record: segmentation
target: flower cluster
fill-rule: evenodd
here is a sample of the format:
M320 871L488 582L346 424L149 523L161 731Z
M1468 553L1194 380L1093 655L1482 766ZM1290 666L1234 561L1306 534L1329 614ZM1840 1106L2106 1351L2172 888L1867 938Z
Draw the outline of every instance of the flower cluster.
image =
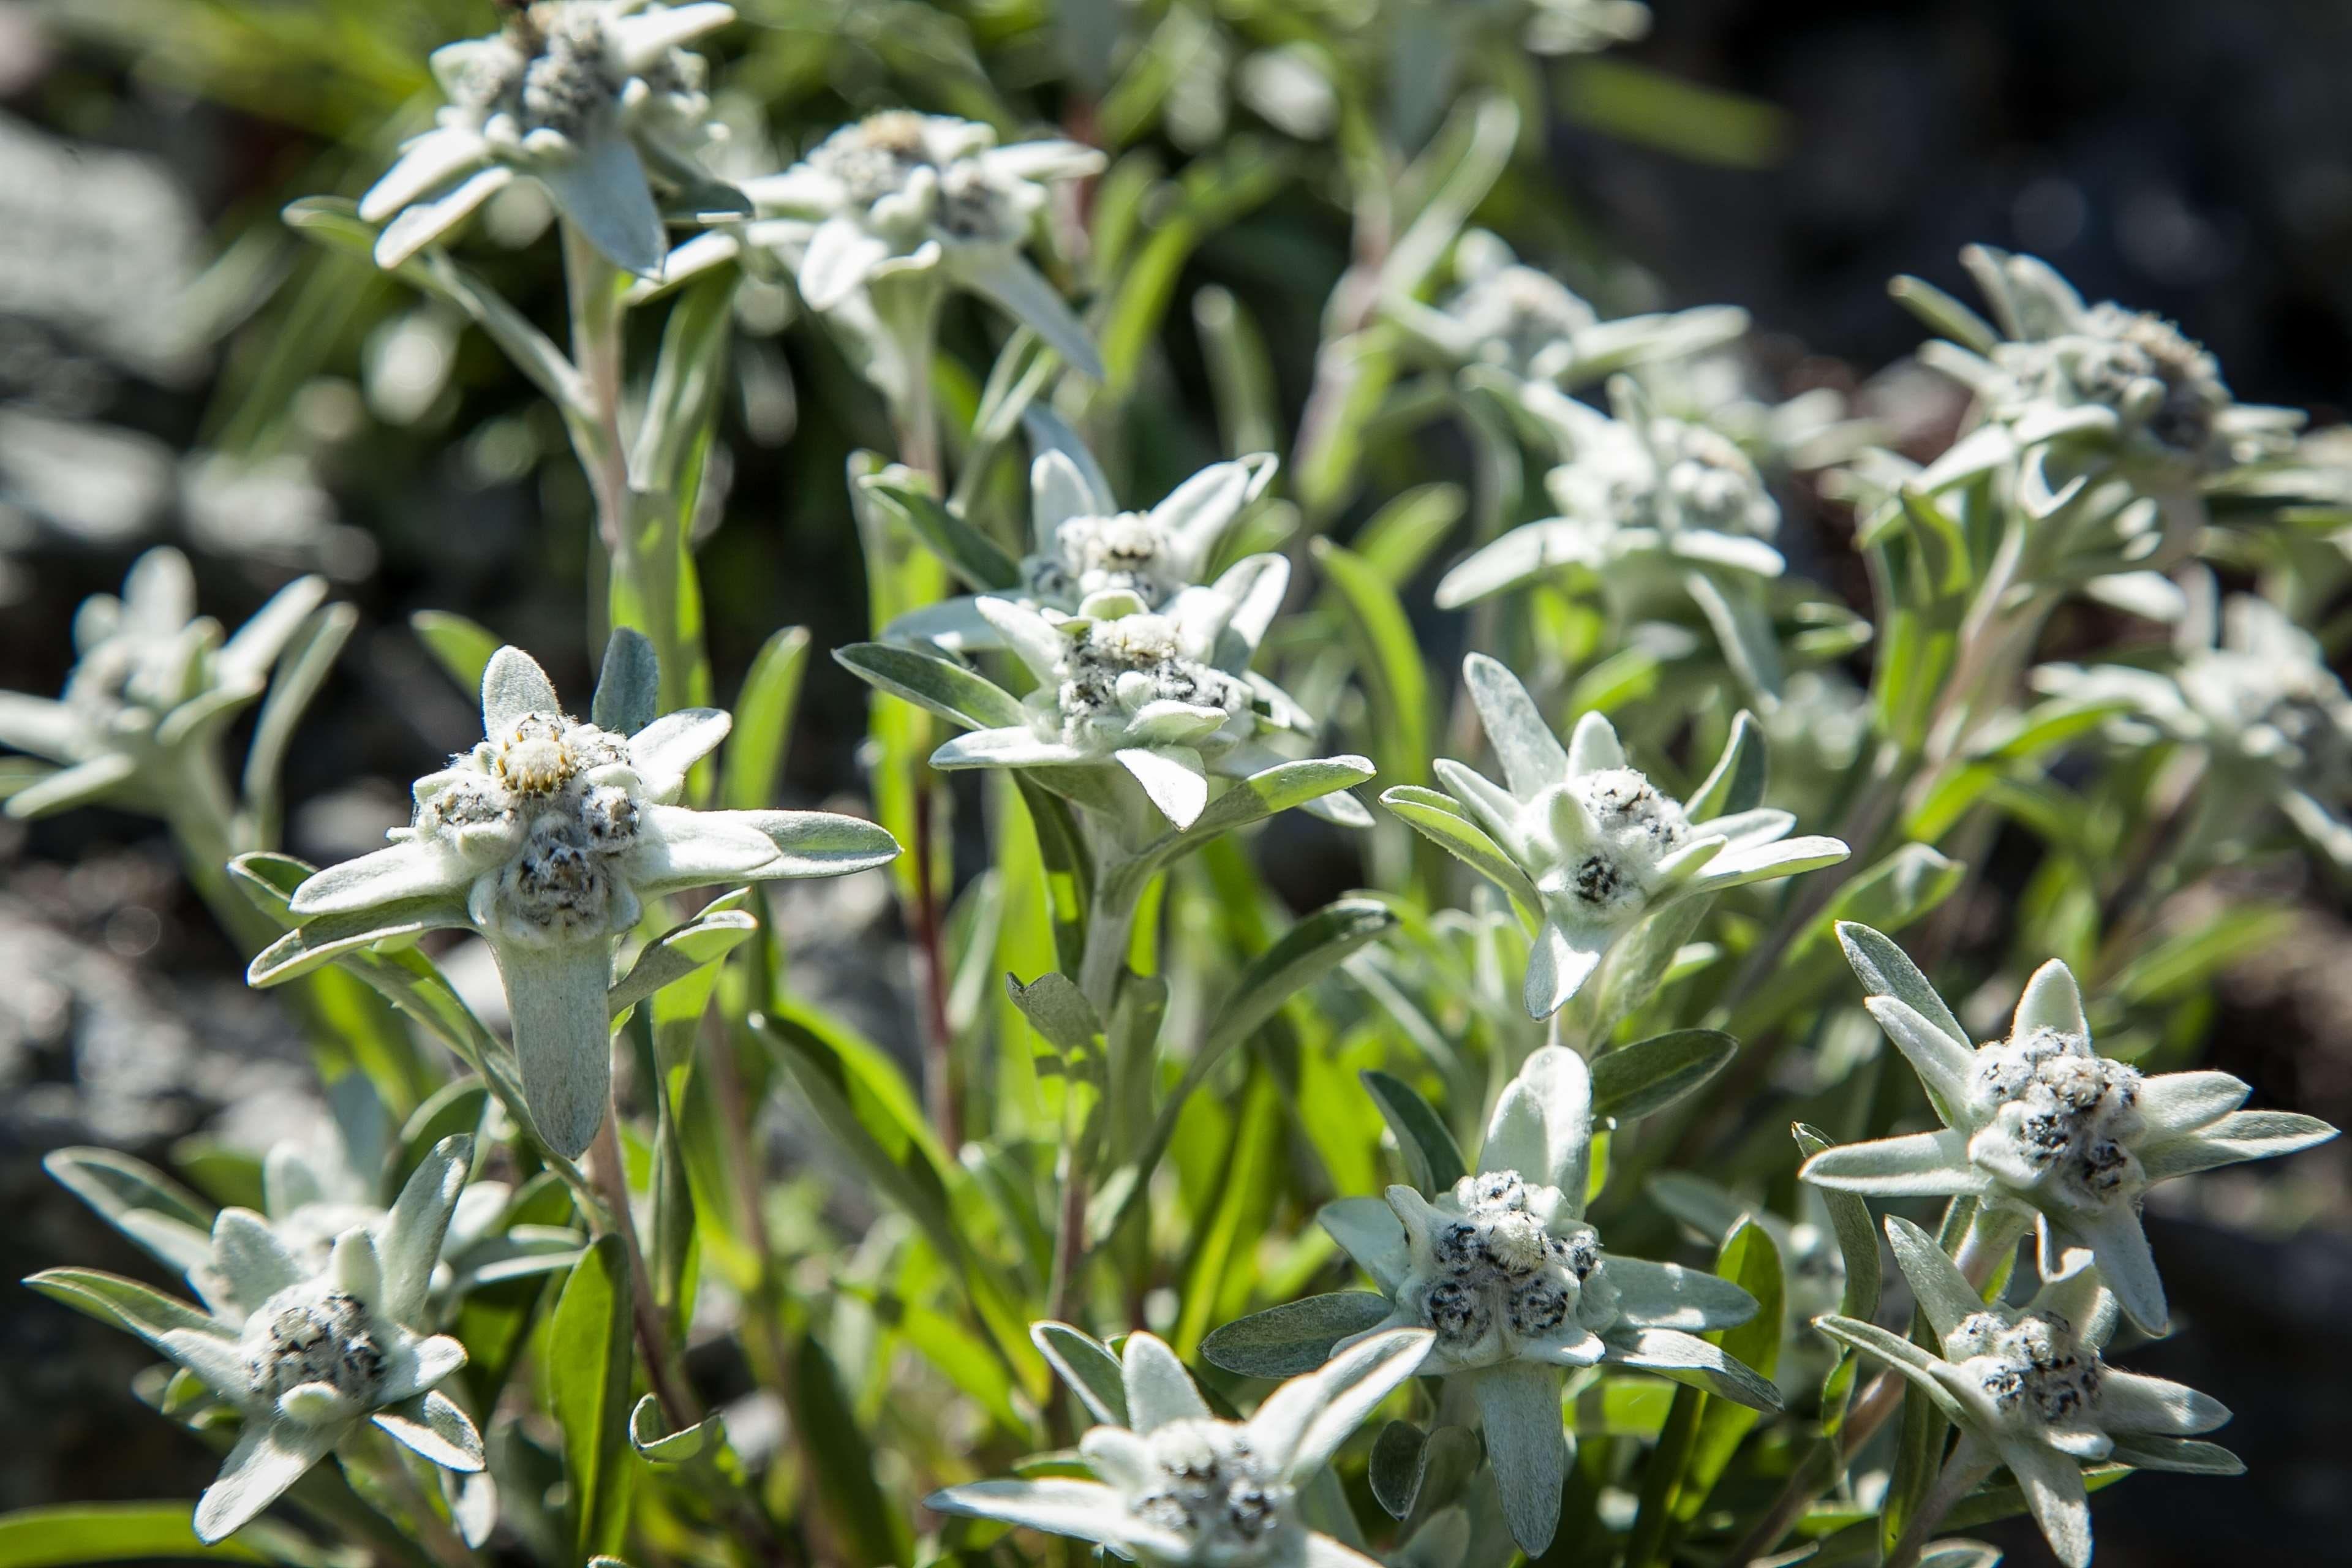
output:
M2087 1252L2130 1319L2148 1332L2162 1332L2168 1316L2164 1291L2139 1219L2140 1196L2157 1182L2237 1162L2285 1154L2332 1138L2336 1130L2312 1117L2240 1110L2250 1086L2216 1070L2151 1075L2096 1055L2074 977L2061 961L2044 964L2025 986L2007 1037L1975 1048L1949 1010L1893 943L1869 929L1846 923L1838 929L1849 960L1869 991L1868 1010L1917 1071L1945 1129L1825 1149L1803 1166L1803 1178L1826 1187L1868 1194L1960 1196L2038 1217L2042 1278L2059 1279Z
M1695 1333L1746 1321L1758 1305L1738 1284L1679 1267L1603 1253L1598 1231L1583 1218L1591 1160L1591 1078L1583 1058L1559 1047L1535 1051L1497 1100L1476 1169L1433 1198L1400 1184L1380 1199L1343 1198L1322 1210L1321 1224L1373 1281L1391 1309L1377 1323L1333 1345L1338 1354L1402 1328L1431 1331L1425 1371L1465 1383L1475 1400L1512 1534L1530 1556L1542 1553L1553 1533L1570 1448L1559 1409L1567 1370L1608 1363L1694 1382L1760 1409L1779 1407L1771 1384ZM1265 1319L1289 1317L1304 1303L1270 1310ZM1249 1330L1248 1318L1220 1333Z
M2021 1309L1988 1304L1931 1237L1909 1221L1888 1215L1885 1225L1895 1256L1936 1336L1940 1354L1874 1326L1831 1313L1816 1321L1823 1334L1879 1359L1919 1387L1963 1432L1959 1461L1982 1473L1997 1462L2011 1470L2049 1543L2069 1568L2082 1568L2091 1557L2091 1529L2082 1464L2118 1460L2147 1469L2231 1474L2242 1468L2225 1449L2189 1439L2226 1423L2230 1414L2218 1402L2176 1383L2109 1368L2100 1353L2119 1322L2116 1304L2095 1268L2079 1268L2048 1282Z
M986 1481L948 1488L925 1500L940 1512L997 1520L1087 1541L1147 1564L1234 1568L1312 1564L1317 1568L1370 1568L1370 1559L1305 1526L1297 1494L1373 1410L1416 1371L1431 1346L1427 1332L1392 1331L1370 1336L1317 1372L1291 1380L1268 1396L1246 1423L1215 1417L1184 1367L1164 1342L1144 1331L1129 1335L1119 1363L1121 1409L1108 1405L1095 1385L1073 1376L1072 1386L1103 1422L1084 1434L1077 1451L1097 1480L1058 1479Z
M428 1303L432 1275L472 1158L472 1139L455 1135L431 1149L386 1215L341 1232L323 1259L297 1250L261 1215L238 1207L222 1210L212 1227L208 1257L189 1274L207 1309L200 1312L127 1280L89 1271L60 1269L35 1276L29 1283L73 1304L107 1303L103 1315L139 1334L240 1414L243 1424L220 1476L197 1504L194 1532L206 1543L222 1540L264 1510L315 1464L371 1424L436 1465L468 1473L485 1466L480 1436L464 1410L436 1387L467 1363L466 1348L455 1338L430 1331Z
M1752 459L1729 437L1710 426L1655 413L1639 384L1628 375L1610 382L1613 418L1544 386L1529 387L1523 401L1559 434L1566 458L1545 480L1559 515L1517 527L1453 566L1437 587L1437 602L1447 608L1471 604L1568 566L1600 573L1628 565L1719 571L1763 580L1780 575L1786 563L1769 541L1779 529L1780 512Z
M1845 844L1827 837L1787 838L1795 820L1784 811L1761 807L1693 822L1690 813L1630 766L1613 729L1599 712L1582 715L1564 749L1517 678L1492 658L1474 653L1465 662L1465 681L1507 779L1506 787L1450 759L1435 764L1448 795L1408 788L1389 791L1382 799L1416 827L1464 858L1543 919L1528 963L1524 999L1530 1016L1548 1017L1578 994L1616 942L1649 915L1675 901L1836 863L1849 853Z
M323 580L307 576L285 587L224 642L218 623L195 616L194 575L184 556L168 548L149 551L133 564L121 596L97 595L83 602L72 622L78 658L60 700L0 690L0 742L58 766L9 796L6 810L16 817L35 817L95 801L117 804L170 818L187 807L186 792L204 787L195 769L238 711L262 697L280 656L326 594Z
M584 1151L604 1116L610 1069L607 996L616 941L638 925L646 898L717 884L782 878L838 875L883 864L898 852L890 835L866 822L826 813L698 810L676 804L690 769L724 739L730 721L719 710L685 709L624 732L569 718L544 671L520 649L501 648L483 676L484 742L414 785L415 816L386 848L318 872L294 891L290 908L302 925L252 963L254 984L278 984L352 946L438 927L472 929L488 939L506 984L521 1079L541 1137L567 1158ZM624 702L601 691L598 712ZM650 692L633 705L650 714Z
M404 146L398 163L361 199L361 217L385 226L375 249L379 265L395 268L435 243L519 175L544 186L561 214L615 266L642 276L658 274L668 247L651 182L689 190L709 184L694 154L719 131L710 121L703 59L677 47L731 23L733 8L707 0L673 6L639 0L536 0L514 9L499 34L442 47L431 58L434 75L448 100L433 129Z

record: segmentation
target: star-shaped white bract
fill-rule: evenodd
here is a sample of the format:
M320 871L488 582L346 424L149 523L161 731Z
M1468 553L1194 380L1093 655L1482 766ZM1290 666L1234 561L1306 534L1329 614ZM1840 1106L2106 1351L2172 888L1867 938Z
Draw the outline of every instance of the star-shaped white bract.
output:
M187 763L211 746L236 713L265 694L273 666L327 591L322 579L306 576L284 587L225 642L219 624L195 614L194 577L186 559L174 550L161 547L140 556L126 578L121 596L95 595L81 604L73 620L73 636L79 657L59 700L0 690L0 742L59 766L7 799L8 815L26 819L99 801L162 816L174 815L178 795L189 786Z
M788 171L743 184L762 221L787 220L787 227L753 226L747 238L776 248L794 269L801 293L812 308L829 312L844 308L880 274L938 271L946 281L984 296L1035 331L1072 365L1098 378L1101 362L1085 329L1052 286L1022 253L1054 184L1098 174L1106 163L1100 152L1072 142L1048 139L998 146L992 127L958 119L893 109L838 129ZM813 226L804 232L788 226L792 220Z
M2231 596L2216 616L2214 581L2201 570L2189 579L2188 611L2175 627L2176 665L2168 673L2121 665L2042 667L2033 674L2038 689L2087 706L2124 703L2129 709L2106 726L2111 734L2130 744L2168 740L2202 750L2215 776L2204 787L2229 793L2243 785L2270 799L2310 844L2340 868L2352 871L2352 826L2344 819L2344 805L2352 795L2352 700L2315 638L2266 600L2249 595Z
M361 199L360 216L385 226L374 252L381 267L395 268L430 246L519 175L538 180L562 216L615 266L645 277L659 274L668 245L651 182L689 190L711 183L694 160L697 151L720 132L709 118L705 60L677 47L732 22L732 7L705 0L672 6L639 0L538 0L514 12L499 34L445 46L432 56L432 71L450 101L438 111L436 127L405 144L395 165Z
M1648 916L1674 901L1830 865L1847 858L1847 845L1828 837L1787 837L1795 821L1785 810L1758 808L1693 823L1685 809L1630 766L1612 726L1597 711L1582 715L1564 749L1517 679L1492 658L1473 653L1465 660L1465 679L1508 785L1498 785L1461 763L1441 759L1434 767L1448 794L1470 820L1438 823L1409 791L1391 790L1382 800L1445 847L1460 854L1465 829L1489 842L1470 862L1543 920L1529 956L1524 999L1531 1017L1548 1017L1579 992L1615 942Z
M1386 310L1397 325L1447 363L1498 370L1515 382L1546 383L1562 388L1586 384L1633 364L1698 353L1737 339L1747 330L1748 315L1736 308L1708 308L1602 321L1592 306L1549 274L1519 262L1506 241L1485 230L1471 230L1455 242L1453 288L1432 307L1409 299L1391 300Z
M1186 480L1147 512L1119 511L1097 471L1060 450L1046 449L1032 463L1033 549L1021 562L1019 586L995 590L995 595L1039 610L1102 620L1137 611L1159 612L1185 589L1199 587L1220 542L1272 479L1277 461L1268 453L1211 465ZM888 637L924 639L953 650L1000 646L1002 637L978 608L978 596L966 595L913 612L885 628ZM1220 580L1234 588L1270 592L1274 585L1256 573Z
M700 887L773 879L841 875L887 863L898 848L884 829L856 818L818 812L697 810L676 804L688 772L729 732L729 715L710 708L677 710L625 735L567 717L545 672L520 649L502 647L488 663L482 680L485 742L415 784L413 824L393 831L391 847L318 872L296 889L290 909L303 924L254 961L248 974L256 984L278 984L352 946L440 927L469 928L487 938L505 982L523 1089L539 1132L556 1152L574 1158L587 1147L604 1116L610 1075L607 996L616 942L638 924L646 899Z
M1975 1048L1948 1008L1893 942L1864 927L1843 922L1837 930L1848 957L1870 994L1864 1005L1917 1072L1944 1129L1824 1149L1802 1167L1803 1179L1832 1188L1877 1196L1965 1195L2038 1215L2042 1275L2057 1279L2088 1253L2126 1313L2146 1332L2162 1332L2168 1320L2165 1293L2140 1222L2140 1198L2157 1182L2240 1162L2290 1153L2333 1138L2336 1130L2315 1118L2284 1112L2240 1110L2250 1086L2230 1074L2211 1070L2151 1075L2095 1053L2077 984L2065 963L2053 960L2035 971L2017 1005L2008 1037Z
M1288 562L1268 553L1244 559L1210 585L1181 588L1153 612L1132 608L1133 595L1122 595L1127 612L1107 619L1064 616L1008 599L980 595L972 607L1037 679L1037 688L1018 705L1021 721L964 733L939 747L930 763L937 768L1117 768L1132 777L1160 813L1179 829L1192 826L1208 804L1210 775L1244 780L1285 760L1256 738L1264 728L1312 728L1294 700L1247 668L1287 585ZM1346 826L1367 826L1370 816L1350 797L1336 790L1304 805Z
M223 1209L214 1223L206 1265L190 1273L207 1309L199 1312L126 1281L113 1281L143 1303L137 1312L95 1312L138 1333L241 1413L244 1425L217 1479L201 1497L194 1520L198 1539L217 1542L252 1519L368 1422L437 1465L464 1473L483 1469L482 1442L470 1418L435 1387L466 1363L466 1351L456 1339L429 1331L428 1299L434 1269L470 1163L473 1141L460 1134L436 1144L404 1187L394 1207L372 1225L354 1226L335 1238L322 1264L293 1249L263 1215L240 1208ZM55 1270L30 1281L88 1310L94 1298L74 1287L97 1277Z
M1779 1406L1772 1384L1696 1333L1745 1322L1757 1311L1757 1301L1734 1282L1685 1268L1606 1254L1584 1214L1591 1163L1591 1084L1585 1060L1561 1047L1536 1050L1504 1090L1492 1115L1476 1172L1433 1197L1399 1184L1381 1199L1345 1198L1325 1206L1319 1221L1392 1303L1388 1319L1334 1347L1337 1354L1403 1327L1434 1333L1423 1372L1468 1381L1486 1432L1486 1445L1514 1537L1531 1556L1545 1550L1556 1524L1570 1446L1559 1407L1567 1369L1605 1363L1660 1372L1766 1410Z
M2092 1532L2082 1465L2118 1461L2144 1468L2231 1474L2241 1468L2226 1450L2190 1439L2227 1423L2231 1412L2211 1398L2179 1384L2107 1367L2100 1353L2118 1324L2117 1306L2096 1269L2084 1266L2045 1283L2023 1309L1986 1304L1933 1238L1911 1222L1888 1215L1884 1224L1897 1262L1940 1344L1940 1355L1884 1329L1832 1314L1816 1321L1824 1335L1880 1360L1920 1388L1960 1430L1963 1440L1988 1467L1995 1458L2013 1474L2053 1552L2071 1568L2084 1568L2092 1559Z
M1560 514L1516 528L1455 564L1440 582L1435 595L1441 607L1458 607L1502 592L1561 567L1701 569L1766 580L1781 574L1785 561L1769 541L1778 531L1780 511L1753 461L1732 439L1711 427L1656 413L1633 378L1620 374L1609 383L1613 418L1541 384L1527 386L1520 401L1555 430L1567 458L1549 473L1545 482Z
M2053 445L2116 458L2168 479L2190 479L2289 448L2304 416L2294 410L2238 404L2212 355L2161 317L2110 302L2088 305L2063 278L2040 259L1978 245L1961 256L1992 310L1994 323L1982 322L1948 297L1920 312L1933 324L1962 340L1927 344L1919 358L1971 388L1981 403L1987 423L1931 468L1921 482L1928 489L1960 481L2021 451Z
M1099 1479L1053 1479L992 1480L948 1488L925 1500L935 1511L993 1520L1090 1542L1143 1563L1215 1568L1370 1568L1370 1559L1307 1527L1299 1516L1297 1494L1379 1405L1418 1369L1432 1342L1426 1331L1397 1331L1370 1336L1320 1369L1277 1386L1247 1422L1217 1419L1172 1350L1148 1332L1129 1335L1120 1358L1127 1425L1097 1425L1081 1437L1079 1454Z

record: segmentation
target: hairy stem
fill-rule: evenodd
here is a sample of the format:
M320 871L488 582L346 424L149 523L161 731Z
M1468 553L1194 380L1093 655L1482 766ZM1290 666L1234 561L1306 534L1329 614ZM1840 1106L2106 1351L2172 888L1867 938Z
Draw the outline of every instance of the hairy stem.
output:
M698 1408L677 1360L653 1293L651 1277L635 1226L626 1173L617 1137L618 1106L610 1102L588 1154L590 1174L603 1196L602 1214L590 1216L598 1233L616 1235L622 1239L628 1259L632 1283L633 1319L649 1384L673 1430L682 1429L700 1420Z

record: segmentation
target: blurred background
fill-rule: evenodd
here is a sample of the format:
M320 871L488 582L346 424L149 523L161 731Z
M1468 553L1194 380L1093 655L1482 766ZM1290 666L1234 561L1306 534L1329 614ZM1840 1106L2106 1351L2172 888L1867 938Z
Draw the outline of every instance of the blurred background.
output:
M406 816L405 780L476 736L474 713L407 630L413 610L456 610L537 651L568 690L584 689L587 495L552 414L464 323L356 261L305 246L275 216L295 195L362 190L427 114L426 52L495 25L489 0L9 0L0 6L0 688L52 693L64 677L71 609L159 541L194 558L207 610L232 625L293 574L325 573L363 623L289 765L289 849L316 861L356 854ZM1906 361L1920 329L1885 298L1886 278L1909 270L1970 298L1956 253L1979 240L2045 257L2086 294L2166 312L2217 353L2240 400L2303 405L2335 425L2352 389L2352 7L2314 0L2227 5L2187 0L1664 0L1646 38L1606 54L1524 64L1547 109L1535 177L1520 168L1495 197L1516 245L1612 313L1717 302L1747 308L1766 392L1831 388L1931 451L1962 414L1956 395ZM1348 216L1306 99L1234 60L1257 4L1071 7L1127 16L1167 66L1150 89L1088 90L1108 46L1037 0L737 0L744 20L716 44L737 147L790 154L845 117L893 103L1112 135L1181 167L1195 150L1257 160L1251 200L1183 256L1175 297L1220 283L1263 322L1286 419L1306 400L1323 301L1348 260ZM302 1045L180 886L163 837L138 820L84 810L0 837L0 1273L73 1260L136 1269L125 1247L40 1173L43 1151L85 1142L201 1160L206 1138L253 1145L311 1093ZM2151 1226L2186 1333L2134 1363L2220 1395L2252 1474L2239 1482L2135 1483L2100 1516L2103 1564L2191 1564L2235 1559L2258 1507L2274 1562L2340 1561L2352 1531L2352 1192L2346 1152L2333 1146L2272 1171L2174 1184ZM739 323L724 492L707 518L702 558L722 695L772 627L808 625L819 654L868 632L842 463L886 434L882 407L818 333L786 331L790 297L752 289ZM186 1495L209 1476L208 1457L121 1391L139 1351L13 1288L0 1288L0 1509L60 1499ZM2224 977L2210 1061L2255 1083L2257 1100L2352 1121L2352 925L2321 889L2287 935ZM886 1043L911 1038L893 917L877 878L810 896L799 969ZM794 805L858 793L865 690L819 658L790 764ZM547 216L520 186L485 214L472 258L544 321L561 310ZM1278 886L1316 902L1356 879L1345 845L1305 828L1272 841ZM1217 433L1176 415L1125 463L1145 501L1213 453ZM1208 407L1198 342L1179 308L1151 367L1171 409ZM1782 497L1791 558L1848 521L1801 485ZM2009 1529L2012 1563L2049 1561L2031 1529ZM1455 647L1461 634L1431 611L1425 644Z

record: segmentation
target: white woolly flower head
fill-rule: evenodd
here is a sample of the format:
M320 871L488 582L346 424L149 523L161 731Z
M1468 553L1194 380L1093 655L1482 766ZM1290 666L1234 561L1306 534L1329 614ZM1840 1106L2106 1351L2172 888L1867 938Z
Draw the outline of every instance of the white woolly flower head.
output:
M1409 1187L1391 1187L1387 1198L1404 1227L1413 1263L1395 1298L1401 1310L1434 1332L1432 1370L1467 1370L1528 1356L1552 1361L1589 1350L1588 1362L1601 1357L1598 1334L1616 1323L1616 1293L1608 1279L1597 1232L1556 1187L1525 1182L1516 1171L1491 1171L1465 1176L1431 1203Z
M446 45L432 55L432 69L448 101L437 113L436 128L404 145L400 160L360 201L361 217L386 225L375 250L380 266L395 268L440 239L516 176L540 180L562 215L616 266L644 276L660 271L667 244L651 184L706 195L713 186L695 161L697 151L725 132L710 117L705 59L678 47L732 22L732 7L707 0L670 6L642 0L538 0L515 8L499 34Z
M2086 1035L2037 1022L1977 1050L1968 1087L1968 1110L1979 1128L1969 1142L1969 1157L2002 1180L2021 1187L2053 1187L2062 1201L2095 1205L2132 1196L2144 1186L2144 1177L2128 1147L2146 1129L2137 1110L2142 1075L2129 1065L2096 1055Z

